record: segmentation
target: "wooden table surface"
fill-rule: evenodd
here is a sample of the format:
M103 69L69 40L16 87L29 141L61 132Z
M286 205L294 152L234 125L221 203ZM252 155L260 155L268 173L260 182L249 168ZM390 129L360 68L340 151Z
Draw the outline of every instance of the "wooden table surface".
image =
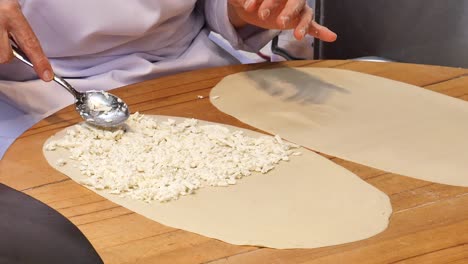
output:
M69 107L36 124L18 139L0 162L0 182L39 199L60 212L74 223L88 238L106 263L250 263L464 263L468 263L468 188L456 187L432 183L396 175L332 157L327 157L355 173L367 182L383 191L390 196L394 212L387 230L367 240L337 246L304 250L282 250L232 245L185 231L161 225L104 199L69 179L49 166L42 155L41 148L46 139L60 130L81 121L73 108ZM412 84L468 101L468 69L462 69L408 64L343 61L295 61L275 64L241 65L190 72L162 78L118 89L115 93L129 103L132 112L190 117L248 128L250 127L219 111L207 100L211 88L226 75L242 71L285 66L306 67L325 67L347 69L376 75ZM206 97L198 100L199 95Z

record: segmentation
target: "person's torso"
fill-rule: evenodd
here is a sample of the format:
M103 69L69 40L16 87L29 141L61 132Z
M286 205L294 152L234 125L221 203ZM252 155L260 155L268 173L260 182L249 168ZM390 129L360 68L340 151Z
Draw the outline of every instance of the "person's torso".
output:
M196 0L138 0L134 1L118 0L20 0L23 12L28 20L39 39L47 56L54 58L58 58L88 55L99 56L116 56L128 54L134 52L148 52L162 57L173 56L188 46L201 28L203 23L194 14Z

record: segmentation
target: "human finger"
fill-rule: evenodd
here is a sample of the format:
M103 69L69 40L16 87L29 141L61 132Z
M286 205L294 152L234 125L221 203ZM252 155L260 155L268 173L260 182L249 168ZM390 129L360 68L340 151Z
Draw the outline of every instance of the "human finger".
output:
M287 1L283 9L279 15L278 16L276 21L278 25L282 28L287 28L292 25L301 18L300 17L300 16L304 9L306 8L307 4L306 0L290 0L288 1Z
M23 14L19 11L19 12L14 14L9 24L10 32L13 36L18 45L28 57L31 61L38 76L45 81L51 81L53 78L53 73L52 68L48 60L43 51L39 41L33 31Z
M249 12L253 12L257 10L258 10L259 6L262 4L263 0L231 0L228 2L235 6L241 8L246 11Z
M311 21L313 21L314 14L312 8L308 7L306 7L303 11L301 15L301 18L294 31L294 35L297 40L302 40L305 36L305 35L309 33L309 29L311 24Z
M1 25L0 28L0 64L7 63L11 61L13 57L13 55L8 36L8 33L5 28L1 28Z
M264 0L261 4L258 9L258 16L263 20L265 20L269 18L271 14L276 13L280 7L284 6L284 0Z
M326 42L332 42L336 40L338 35L326 27L319 24L315 21L313 19L310 23L309 28L309 34Z

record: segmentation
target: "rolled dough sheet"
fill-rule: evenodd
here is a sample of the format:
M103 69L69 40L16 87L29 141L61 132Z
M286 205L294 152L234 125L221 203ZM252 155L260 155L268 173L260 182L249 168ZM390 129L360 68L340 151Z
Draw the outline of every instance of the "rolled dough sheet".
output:
M468 102L437 93L411 85L371 75L340 69L312 68L281 68L269 70L261 70L236 74L226 77L211 92L212 103L220 110L239 119L243 122L260 129L283 137L295 143L314 150L386 171L415 178L449 185L468 186Z
M312 248L340 244L365 239L385 230L392 210L388 196L362 180L354 174L313 152L301 148L302 156L292 156L290 162L282 162L273 170L266 174L254 174L239 181L236 185L228 187L209 187L198 190L196 194L182 197L178 200L165 203L154 202L148 203L112 195L104 191L94 191L100 195L139 214L166 225L182 229L237 245L255 245L276 248ZM71 162L63 167L56 166L56 161L69 155L66 150L44 151L44 155L51 166L78 182L84 178ZM262 135L248 130L244 130L249 137ZM63 137L63 131L47 141ZM200 121L201 125L209 122ZM166 116L159 120L167 120ZM170 117L177 120L181 119Z

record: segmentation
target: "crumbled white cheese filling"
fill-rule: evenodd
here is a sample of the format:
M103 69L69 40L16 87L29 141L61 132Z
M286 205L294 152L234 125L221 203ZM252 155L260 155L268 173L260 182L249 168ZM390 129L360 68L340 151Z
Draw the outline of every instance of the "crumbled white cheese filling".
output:
M112 107L104 103L99 100L89 100L88 102L88 106L90 109L91 110L97 112L108 112L112 110ZM100 93L107 99L111 98L110 97L110 96L107 92L101 91Z
M56 164L60 167L62 167L66 165L67 163L67 161L63 159L58 159L60 160L57 160Z
M111 193L146 201L168 201L177 199L181 195L187 195L204 186L226 186L236 184L237 180L254 172L266 173L281 161L289 161L289 156L300 155L295 150L298 146L285 142L279 137L262 136L257 138L247 136L241 131L230 131L226 127L218 125L199 125L196 119L188 119L179 123L170 119L163 122L137 113L130 116L127 122L128 130L104 130L92 127L85 124L80 124L68 130L64 138L48 143L45 148L47 152L63 148L71 152L70 159L79 163L78 167L86 180L82 183L98 190L107 190ZM58 162L63 165L68 163L62 160Z
M108 112L113 109L112 108L111 106L108 106L95 101L90 101L89 106L90 110L97 112Z

